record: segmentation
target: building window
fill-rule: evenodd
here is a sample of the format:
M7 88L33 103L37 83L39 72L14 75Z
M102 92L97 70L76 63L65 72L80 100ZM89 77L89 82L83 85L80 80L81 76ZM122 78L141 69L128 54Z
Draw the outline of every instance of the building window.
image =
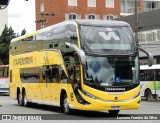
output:
M88 7L96 7L96 0L88 0Z
M113 16L111 15L109 15L105 18L108 20L113 20Z
M145 40L145 34L142 34L142 42L145 42L146 38Z
M75 14L69 14L69 20L73 20L77 19L77 15Z
M150 11L151 10L160 8L160 1L143 1L143 7L144 11L143 9L144 13L146 11Z
M77 6L77 0L68 0L68 6Z
M154 31L153 36L153 41L157 41L156 36L157 35Z
M157 40L160 41L160 29L158 29L157 32Z
M41 29L45 27L46 26L42 23L40 23L41 27Z
M44 12L44 4L43 2L40 6L40 12Z
M93 14L89 15L88 14L88 19L96 19L96 16Z
M105 0L106 8L114 8L114 0Z
M138 35L138 41L141 42L142 40L142 34L140 32Z

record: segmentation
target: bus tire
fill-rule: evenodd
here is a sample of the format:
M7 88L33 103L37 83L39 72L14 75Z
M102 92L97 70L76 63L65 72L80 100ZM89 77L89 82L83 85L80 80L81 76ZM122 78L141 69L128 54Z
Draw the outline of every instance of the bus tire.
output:
M22 96L19 92L18 97L18 104L22 106L23 106L23 101Z
M29 104L26 97L26 93L25 90L22 97L23 101L23 104L26 108Z
M109 115L114 116L119 115L117 114L121 111L119 110L108 110L109 114Z
M65 94L63 100L62 108L64 113L67 115L71 114L71 108L70 110L68 99L67 94Z
M152 94L151 90L147 90L145 96L147 101L151 101L152 99Z

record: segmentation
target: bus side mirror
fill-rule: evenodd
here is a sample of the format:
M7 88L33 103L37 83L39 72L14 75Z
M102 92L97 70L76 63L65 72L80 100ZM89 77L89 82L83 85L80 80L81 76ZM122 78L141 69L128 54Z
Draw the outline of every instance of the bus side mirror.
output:
M75 52L74 55L74 60L76 64L77 65L81 64L80 63L78 54Z
M65 42L66 45L73 48L76 52L78 55L79 60L82 65L86 65L85 55L84 51L77 46L77 45L70 43Z
M152 66L153 64L153 55L149 52L141 48L138 49L143 52L147 55L148 59L148 66Z

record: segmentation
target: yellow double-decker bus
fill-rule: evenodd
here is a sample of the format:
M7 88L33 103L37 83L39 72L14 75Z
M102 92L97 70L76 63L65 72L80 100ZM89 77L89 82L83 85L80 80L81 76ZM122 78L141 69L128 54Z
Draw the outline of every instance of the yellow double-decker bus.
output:
M64 112L68 114L74 109L95 111L108 110L110 114L118 114L120 110L138 109L140 106L140 93L139 70L138 48L133 36L133 33L130 27L127 23L118 21L83 20L77 20L73 21L67 21L42 29L30 34L25 35L21 37L16 38L11 41L10 50L10 97L17 100L20 105L26 106L30 103L36 103L57 106L61 107Z

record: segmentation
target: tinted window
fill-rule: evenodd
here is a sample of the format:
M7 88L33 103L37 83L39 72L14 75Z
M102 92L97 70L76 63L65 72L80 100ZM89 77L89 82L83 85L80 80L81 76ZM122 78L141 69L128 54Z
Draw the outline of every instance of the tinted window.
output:
M5 68L0 68L0 77L8 77L8 68L7 68L3 67Z
M140 81L154 81L154 70L141 70L140 73Z
M36 82L35 83L39 82L40 78L40 68L38 67L33 67L31 68L24 68L20 69L20 77L22 82L27 82L31 83L34 82L32 83Z
M57 65L46 65L48 66L44 66L43 69L43 80L44 80L49 83L55 82L53 83L58 82L59 82L59 66Z
M155 81L160 81L160 70L155 70Z

